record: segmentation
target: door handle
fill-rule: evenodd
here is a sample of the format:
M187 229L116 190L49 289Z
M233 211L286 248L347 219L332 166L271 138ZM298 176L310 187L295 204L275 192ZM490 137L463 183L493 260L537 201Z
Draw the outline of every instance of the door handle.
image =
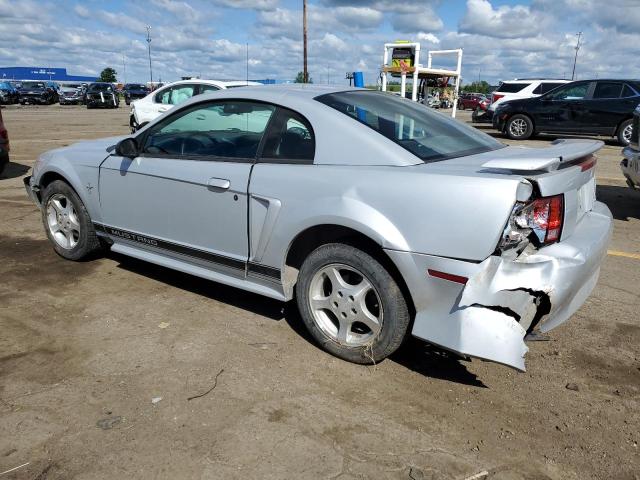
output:
M221 190L225 190L229 189L230 185L230 181L227 179L213 177L208 180L207 184L208 188L212 189Z

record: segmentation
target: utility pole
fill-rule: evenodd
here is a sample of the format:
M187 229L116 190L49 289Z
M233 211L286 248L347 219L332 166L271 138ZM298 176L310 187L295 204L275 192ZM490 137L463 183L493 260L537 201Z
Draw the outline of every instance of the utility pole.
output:
M307 0L303 0L303 54L304 58L303 63L303 82L307 84L309 79L308 75L307 52Z
M122 54L123 66L123 70L124 84L126 84L126 62L125 58L126 58L124 53Z
M146 28L147 32L147 36L146 40L148 44L149 67L150 73L150 86L153 90L153 79L152 72L151 51L151 41L152 41L150 32L151 30L151 26L147 25Z
M575 77L575 73L578 54L578 52L581 46L581 39L583 34L584 33L580 32L577 34L577 41L575 49L575 54L573 67L572 78L571 80L573 81Z
M248 87L249 77L249 45L250 44L246 43L246 84Z

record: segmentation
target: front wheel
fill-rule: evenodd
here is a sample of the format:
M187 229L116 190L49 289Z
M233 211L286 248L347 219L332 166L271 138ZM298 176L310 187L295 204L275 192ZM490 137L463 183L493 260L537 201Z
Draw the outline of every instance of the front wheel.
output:
M82 260L96 253L102 248L89 215L82 201L73 189L65 181L57 180L47 186L44 190L42 198L42 218L46 233L53 246L54 250L63 258L76 261Z
M348 361L360 364L369 364L379 362L394 352L401 344L406 334L410 318L406 300L398 285L386 269L372 256L350 245L334 243L321 246L312 252L305 260L300 270L296 290L298 306L304 323L316 342L329 353Z
M515 140L525 140L530 138L533 134L533 123L529 117L525 115L518 114L513 116L507 121L506 128L506 132L508 137Z
M633 123L631 119L628 119L621 124L618 130L617 137L619 143L624 146L628 146L630 143L633 130Z

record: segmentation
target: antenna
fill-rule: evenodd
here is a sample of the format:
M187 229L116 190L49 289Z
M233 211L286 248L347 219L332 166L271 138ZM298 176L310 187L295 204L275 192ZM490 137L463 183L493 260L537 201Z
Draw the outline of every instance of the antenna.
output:
M571 80L573 81L575 77L575 73L578 54L578 52L581 46L581 41L583 33L579 32L575 35L577 35L577 42L575 47L575 54L573 68L572 76Z

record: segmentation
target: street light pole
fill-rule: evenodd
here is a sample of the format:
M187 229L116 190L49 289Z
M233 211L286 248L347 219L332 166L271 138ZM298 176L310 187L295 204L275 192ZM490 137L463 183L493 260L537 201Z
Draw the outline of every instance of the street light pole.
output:
M582 32L578 32L580 33L576 34L578 38L577 43L575 49L575 54L573 68L572 77L572 81L574 80L577 60L578 52L581 46L581 38L583 34Z
M151 58L151 41L152 41L150 32L151 30L151 26L147 25L146 28L147 32L147 36L146 40L148 44L149 67L150 73L150 87L153 89L152 65Z
M308 75L307 52L307 0L303 0L303 54L304 58L303 63L303 83L308 83L309 79Z

